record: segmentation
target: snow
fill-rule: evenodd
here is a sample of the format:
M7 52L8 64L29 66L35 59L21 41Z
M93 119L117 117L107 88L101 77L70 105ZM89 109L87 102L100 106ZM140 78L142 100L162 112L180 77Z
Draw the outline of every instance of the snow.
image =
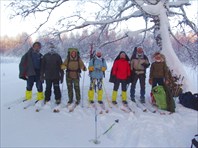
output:
M18 78L18 68L19 60L13 59L11 58L10 62L5 62L1 63L1 147L190 147L192 138L198 133L198 112L184 107L177 103L176 106L176 113L169 115L161 115L157 113L143 112L138 107L133 107L135 114L131 113L129 114L115 108L109 109L109 113L99 114L97 116L97 135L100 142L99 144L95 144L90 140L95 140L95 113L94 109L87 108L87 93L89 86L89 80L88 73L82 73L81 84L81 89L83 96L83 101L84 107L78 106L74 112L68 114L68 109L61 109L60 113L53 113L50 108L45 108L38 113L35 111L35 107L31 107L25 110L23 108L24 104L22 103L14 106L10 109L7 107L17 100L24 96L26 82ZM110 98L112 92L113 86L112 84L108 82L112 62L108 63L108 68L104 82L107 94L104 93L104 101L107 105L106 95ZM65 105L68 98L66 85L64 79L64 85L61 85L63 99L62 103ZM188 76L192 79L190 83L197 81L194 75L198 72L191 70ZM146 101L149 102L149 94L151 87L147 82L146 87ZM114 123L115 124L105 135L101 135ZM139 85L138 83L136 93L138 99L139 97ZM119 119L119 123L115 123L115 119ZM118 102L120 103L120 98L118 95ZM33 91L36 92L35 85ZM147 74L150 73L148 69Z

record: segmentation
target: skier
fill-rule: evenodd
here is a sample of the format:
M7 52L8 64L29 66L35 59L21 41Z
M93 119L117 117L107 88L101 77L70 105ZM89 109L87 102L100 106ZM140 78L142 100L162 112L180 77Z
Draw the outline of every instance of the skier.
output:
M49 100L50 102L51 92L51 88L53 84L55 98L56 102L57 105L61 103L61 93L59 85L59 83L62 83L63 81L64 72L63 71L61 68L62 62L62 60L59 54L55 52L55 47L53 43L50 43L50 51L43 56L43 58L41 68L41 79L44 80L45 78L46 84L45 97L44 101L45 105Z
M73 104L73 86L75 91L76 97L76 103L74 104L78 105L80 102L81 97L80 94L80 85L79 87L80 74L81 70L86 71L87 69L84 64L80 57L79 52L77 48L69 48L67 57L64 62L61 66L61 69L65 70L66 68L66 81L68 90L68 94L69 98L68 104L69 106L72 102Z
M41 43L39 42L35 42L29 50L22 57L19 66L19 78L20 78L27 81L27 85L25 95L25 99L27 100L31 100L32 98L32 88L34 84L35 81L38 93L37 91L37 96L36 100L41 101L39 100L43 100L44 96L43 93L43 89L42 82L40 78L40 73L41 65L42 55L40 52L41 47Z
M151 101L152 103L157 105L159 108L167 110L171 112L175 112L175 103L173 99L173 96L170 90L167 85L168 85L169 81L169 74L168 76L169 69L167 65L166 66L165 56L162 54L158 52L156 52L153 56L154 61L151 65L150 72L150 77L149 82L152 86L151 97L152 100Z
M150 71L149 82L152 86L152 88L158 85L164 85L164 83L168 83L168 68L166 64L164 55L158 52L156 52L153 56L154 61L151 65Z
M117 98L117 92L120 84L121 82L122 92L122 102L125 106L127 103L127 96L126 87L129 82L130 84L131 69L130 71L129 59L127 55L124 51L121 51L114 61L113 66L111 70L110 78L109 82L115 83L114 84L114 86L112 94L112 102L113 104L117 104L116 100Z
M94 89L96 89L95 87L99 88L98 89L98 102L99 104L103 104L102 97L103 96L102 83L104 75L105 70L107 69L107 65L105 60L106 59L102 58L102 54L101 51L97 51L95 57L94 57L90 60L88 68L90 73L90 87L88 93L88 99L90 103L94 103Z
M140 86L140 101L141 103L145 103L145 84L146 72L146 68L148 68L150 64L147 56L145 55L143 50L142 47L139 47L134 49L130 62L132 72L133 70L132 76L132 80L130 92L131 99L134 103L135 101L135 92L136 84L139 78Z

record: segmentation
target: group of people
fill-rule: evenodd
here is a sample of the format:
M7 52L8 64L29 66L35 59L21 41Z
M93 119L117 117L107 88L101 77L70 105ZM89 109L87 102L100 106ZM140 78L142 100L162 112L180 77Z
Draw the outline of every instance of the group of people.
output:
M98 50L95 55L90 59L89 64L87 69L80 56L79 52L77 48L69 48L67 56L64 62L62 62L61 56L56 52L54 44L50 43L49 47L50 51L43 56L40 52L41 46L41 42L35 42L29 50L21 59L19 66L19 70L20 72L19 77L27 81L27 85L25 95L25 100L31 100L32 96L32 88L35 81L37 89L38 90L36 100L44 100L45 104L51 100L51 90L53 85L56 104L60 104L62 96L61 97L60 83L63 83L64 76L64 72L66 69L66 80L68 92L68 104L74 103L74 90L75 92L75 104L78 105L81 99L80 90L80 76L81 70L85 71L89 70L90 82L90 86L88 92L88 99L89 103L94 103L95 96L97 96L97 100L99 104L103 104L103 82L104 74L107 68L107 64L105 60L102 55L102 52ZM135 96L135 90L138 79L140 83L140 97L139 99L141 103L145 103L145 90L146 70L150 65L150 63L147 56L145 55L142 47L136 47L130 59L125 51L121 51L115 59L112 66L110 76L109 82L111 82L115 85L113 86L112 99L112 104L117 104L117 96L119 87L121 83L122 94L121 95L123 104L127 104L127 88L131 82L130 94L131 100L135 102L137 99ZM158 52L153 55L154 62L151 65L149 82L152 86L152 88L158 85L162 85L168 81L166 81L167 73L168 69L165 62L165 57L160 53ZM45 79L46 86L45 93L43 93L43 88L42 84Z

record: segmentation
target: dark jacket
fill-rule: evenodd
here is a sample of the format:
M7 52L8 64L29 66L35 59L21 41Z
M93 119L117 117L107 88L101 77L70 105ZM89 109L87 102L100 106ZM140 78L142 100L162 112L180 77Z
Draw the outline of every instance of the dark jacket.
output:
M126 58L124 59L120 59L120 54L123 53L127 54L123 51L121 51L114 61L113 66L111 70L110 78L109 82L115 83L116 79L125 80L130 83L130 78L131 72L129 63L129 59L127 55L126 54Z
M40 65L39 64L41 64L42 56L42 54L41 53L37 53L38 55L38 59L35 59L34 61L37 60L39 60L35 63L39 63L38 64L35 68L34 62L33 62L33 49L31 48L22 56L19 66L19 78L25 80L27 80L27 77L36 75L36 70L39 71L40 69L39 70ZM37 68L39 69L36 69Z
M149 75L150 79L157 78L163 78L168 79L168 68L165 62L164 61L162 62L155 62L151 64L150 73L150 77Z
M63 79L64 72L61 69L62 60L59 54L53 51L49 51L51 52L46 53L43 57L41 68L41 76L43 80L43 78L46 79L51 80L58 79L62 81Z

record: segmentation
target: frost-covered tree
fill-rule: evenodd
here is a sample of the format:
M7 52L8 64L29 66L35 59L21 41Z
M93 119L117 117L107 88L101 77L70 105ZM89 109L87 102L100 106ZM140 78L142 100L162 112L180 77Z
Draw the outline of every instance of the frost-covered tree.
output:
M51 34L59 36L60 40L63 34L76 30L87 28L91 32L95 30L100 32L95 42L96 42L97 48L102 48L110 43L124 39L130 37L134 37L140 34L144 35L137 45L141 45L145 39L147 33L152 33L157 45L159 50L166 56L167 64L175 73L180 74L185 77L184 86L184 90L192 90L188 84L188 79L183 68L181 63L175 53L172 46L170 39L171 36L176 39L172 30L173 29L182 30L183 34L187 30L186 25L191 31L197 39L197 26L190 20L188 18L185 11L185 8L190 5L189 0L103 0L83 0L79 1L65 0L19 0L19 1L10 2L10 6L15 10L12 17L21 16L25 18L34 15L36 18L42 15L46 18L38 25L38 28L34 31L36 32L50 22L50 18L54 18L53 13L59 9L63 10L59 13L61 13L60 18L57 18L56 25L48 29ZM132 32L129 27L131 23L138 23L134 19L142 18L145 23L145 27L140 30L137 30ZM109 38L103 39L108 34L112 31L114 31L116 30L119 35L113 39ZM170 24L170 20L177 18L177 23L172 26ZM77 6L70 8L72 3L75 3ZM72 13L66 12L67 8ZM122 29L124 26L130 29ZM189 50L189 49L186 45L186 49Z

